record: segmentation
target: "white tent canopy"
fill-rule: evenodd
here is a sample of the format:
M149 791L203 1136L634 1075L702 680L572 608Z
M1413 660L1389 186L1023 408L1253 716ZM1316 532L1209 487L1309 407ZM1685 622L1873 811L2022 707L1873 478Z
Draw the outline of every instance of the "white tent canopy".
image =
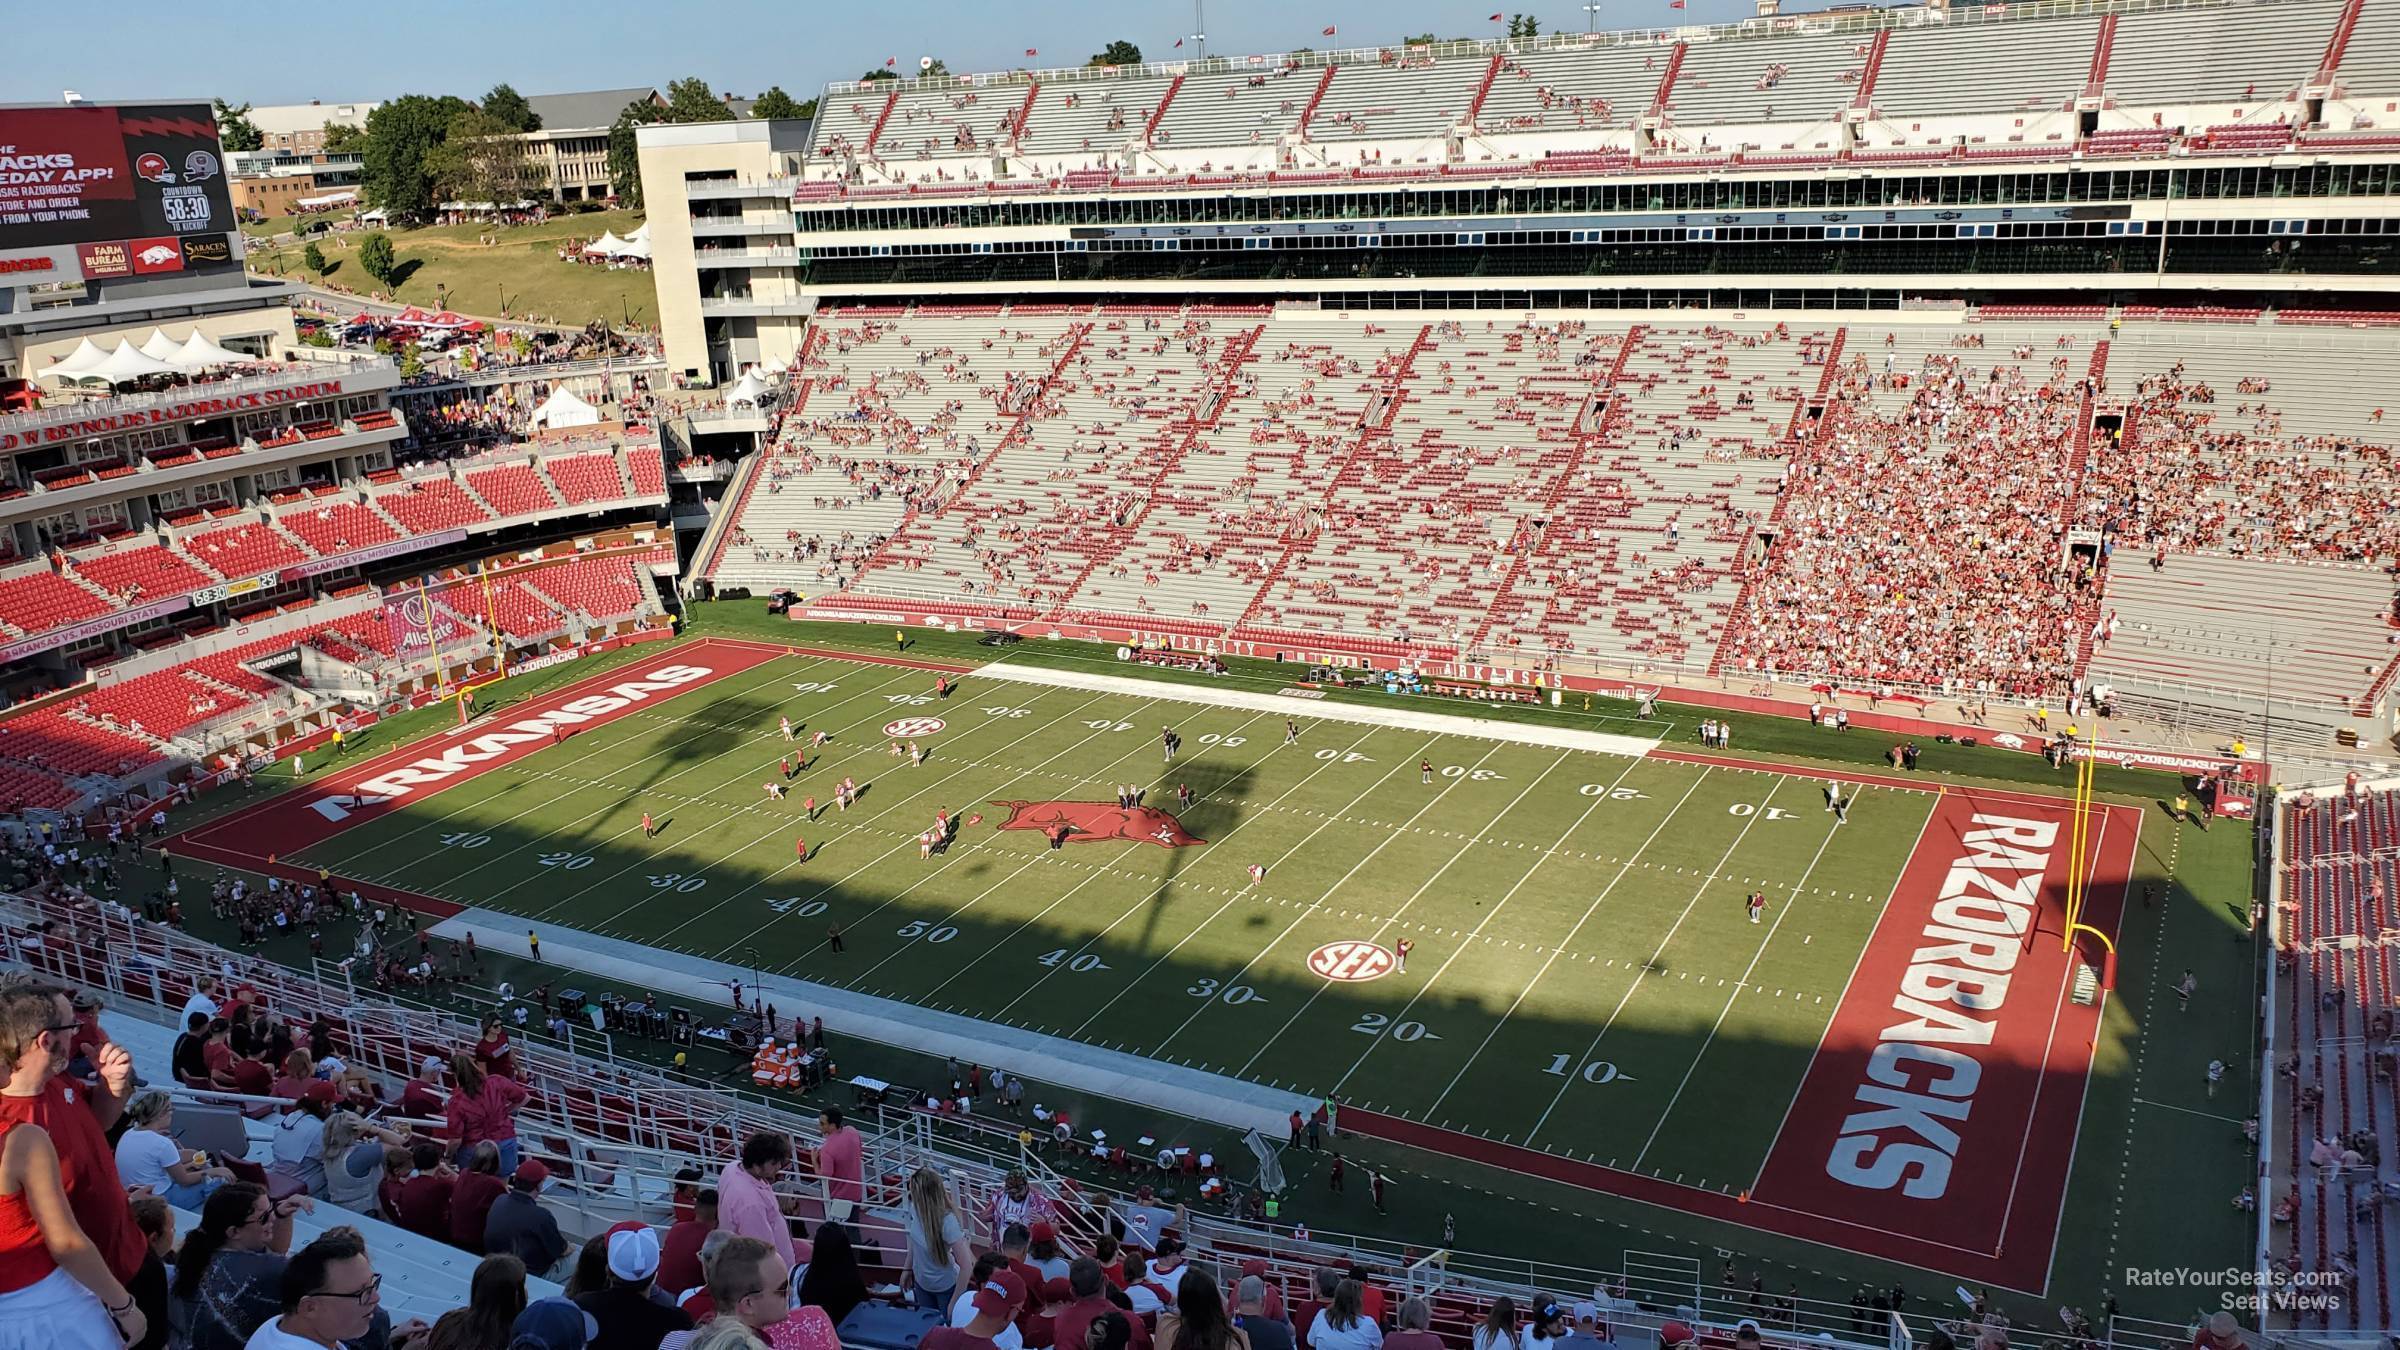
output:
M612 230L604 232L603 236L586 245L583 252L605 256L619 256L626 245Z
M359 197L355 188L326 194L299 199L293 204L296 208L304 210L317 210L355 203Z
M66 379L87 378L105 359L105 353L86 336L73 352L57 361L41 373L45 376Z
M756 407L761 396L770 386L754 371L746 372L725 395L725 407L746 404Z
M561 428L594 425L600 421L599 410L563 387L555 390L531 415L531 424L535 427Z
M139 349L142 353L160 361L175 364L183 344L170 337L160 328L155 330Z
M257 360L257 358L221 347L196 330L173 357L168 358L186 370L196 370Z
M104 379L113 384L125 382L151 375L176 373L176 366L146 355L127 340L121 339L116 348L94 368L87 372L87 377Z

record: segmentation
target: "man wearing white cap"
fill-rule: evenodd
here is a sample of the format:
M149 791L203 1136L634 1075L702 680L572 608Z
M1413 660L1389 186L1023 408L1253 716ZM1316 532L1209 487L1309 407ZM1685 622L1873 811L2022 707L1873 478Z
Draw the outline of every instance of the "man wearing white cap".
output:
M1004 1267L992 1272L972 1296L973 1317L964 1327L942 1327L926 1332L919 1345L919 1350L997 1350L994 1337L1012 1324L1026 1297L1025 1284L1012 1272Z
M575 1303L596 1319L601 1331L586 1350L656 1350L665 1335L694 1326L691 1317L680 1309L652 1299L651 1290L660 1260L660 1241L654 1230L635 1221L618 1225L607 1234L606 1261L609 1278L606 1288L577 1296Z

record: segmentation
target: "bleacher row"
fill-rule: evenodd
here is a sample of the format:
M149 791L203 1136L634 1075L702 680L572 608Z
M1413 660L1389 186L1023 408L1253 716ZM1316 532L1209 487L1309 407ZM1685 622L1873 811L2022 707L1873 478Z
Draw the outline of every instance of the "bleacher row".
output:
M2387 559L2400 544L2391 448L2380 432L2373 373L2395 354L2381 332L2311 334L2305 345L2196 336L2167 323L2128 325L2111 346L2105 312L1988 323L1604 323L1581 319L1370 322L1231 310L989 308L826 312L798 369L810 393L737 508L734 543L711 563L719 582L802 588L823 608L875 597L961 615L1125 626L1250 642L1537 664L1547 654L2025 693L2059 683L2086 658L2099 603L2065 568L2068 529L2111 530L2126 548L2319 561ZM2130 425L2122 442L2090 430L2102 410Z
M2378 149L2400 142L2400 121L2383 98L2400 89L2400 10L2344 0L2249 3L2008 15L1987 8L1932 16L1910 8L1882 18L1765 17L1733 25L1284 55L830 86L822 100L802 202L893 191L1086 190L1265 179L1294 184L1386 175L1473 174L1552 167L1587 173L1690 162L1792 164L2083 155L2272 153L2289 149ZM2104 109L2090 135L2056 114L2080 105ZM2330 92L2327 120L2311 124L2306 91ZM1634 130L1647 117L1665 129L1647 143ZM1853 136L1837 123L1853 108L1863 111ZM1572 163L1597 152L1621 163Z
M427 475L382 470L355 484L325 484L275 493L265 504L168 513L156 531L88 544L65 543L49 557L0 568L0 637L27 637L192 592L418 536L459 529L485 530L522 517L664 500L664 469L654 445L535 457L524 452L455 463Z
M65 808L82 795L76 781L93 776L126 778L171 758L193 758L205 731L270 710L306 709L322 703L321 697L258 670L256 664L306 647L370 671L425 654L418 628L397 622L383 606L320 620L309 615L315 601L281 606L266 635L0 719L0 812ZM433 607L435 640L450 647L485 641L492 623L509 639L523 644L632 618L661 608L648 574L651 567L673 561L670 547L660 545L494 570L488 592L469 572L437 577Z
M2338 1325L2376 1328L2400 1313L2400 1207L2389 1204L2394 1169L2400 1169L2400 1095L2394 1095L2399 1062L2389 1011L2400 1001L2400 970L2395 969L2393 943L2400 938L2400 914L2392 905L2400 890L2400 791L2363 789L2354 796L2340 791L2289 806L2281 843L2283 967L2290 996L2276 1016L2290 1018L2294 1036L2276 1096L2285 1120L2266 1123L2289 1140L2288 1152L2271 1160L2273 1172L2288 1178L2261 1200L2273 1211L2269 1257L2307 1271L2338 1271L2350 1274L2353 1297L2340 1312Z

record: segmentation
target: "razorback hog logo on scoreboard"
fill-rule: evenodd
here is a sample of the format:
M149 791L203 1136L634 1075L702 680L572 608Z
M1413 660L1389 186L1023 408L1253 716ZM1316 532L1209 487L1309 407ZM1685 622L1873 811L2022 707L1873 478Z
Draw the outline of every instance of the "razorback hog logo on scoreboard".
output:
M1147 842L1171 849L1199 845L1208 842L1189 832L1169 811L1150 807L1123 807L1110 803L1071 801L995 801L991 804L1008 809L1010 815L995 828L1037 830L1060 843L1082 843L1112 841Z
M931 735L943 731L946 726L945 720L937 717L905 717L885 724L882 730L884 735L891 737L914 737Z
M365 780L343 795L403 797L418 787L436 785L479 764L503 756L516 746L550 741L559 729L572 727L710 677L715 671L701 665L668 665L489 730L432 754Z
M1323 945L1312 951L1307 958L1308 969L1323 978L1337 982L1361 982L1373 980L1391 972L1396 966L1396 958L1391 950L1372 941L1343 940Z

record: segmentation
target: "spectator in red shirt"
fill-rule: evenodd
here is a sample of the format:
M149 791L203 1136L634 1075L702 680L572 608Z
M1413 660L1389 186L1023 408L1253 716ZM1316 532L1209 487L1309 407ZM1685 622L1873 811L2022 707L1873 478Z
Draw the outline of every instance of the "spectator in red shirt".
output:
M820 1114L822 1141L818 1150L818 1167L826 1182L828 1202L856 1205L863 1200L863 1141L857 1129L846 1125L840 1107L828 1106Z
M273 1096L274 1074L266 1059L272 1052L270 1045L262 1043L253 1047L252 1053L235 1058L228 1072L232 1091L252 1096Z
M453 1090L445 1117L454 1148L461 1153L476 1143L488 1140L497 1145L502 1173L513 1173L519 1150L513 1111L531 1096L526 1089L509 1077L487 1074L475 1057L461 1054L452 1061Z
M438 1057L428 1056L417 1076L408 1080L404 1085L397 1109L404 1118L423 1120L439 1119L445 1112L445 1098L438 1086L444 1066Z
M1086 1256L1072 1262L1068 1279L1073 1300L1053 1315L1054 1344L1073 1350L1083 1346L1091 1324L1100 1317L1121 1310L1106 1295L1110 1286L1099 1261ZM1150 1333L1139 1319L1125 1311L1124 1316L1131 1325L1131 1337L1126 1350L1150 1350ZM1107 1245L1105 1235L1100 1245Z
M410 1147L389 1146L384 1153L384 1173L376 1192L376 1214L386 1222L398 1224L400 1190L414 1174L413 1154Z
M475 1145L468 1153L466 1167L455 1180L450 1200L449 1218L451 1243L469 1252L482 1253L486 1223L492 1205L508 1187L500 1175L498 1147L488 1140Z
M115 1044L102 1045L93 1060L99 1081L88 1089L63 1077L68 1058L65 1032L79 1024L67 995L51 986L18 979L0 988L0 1016L12 1024L37 1023L51 1031L47 1060L29 1053L12 1066L6 1095L0 1095L0 1128L23 1122L44 1128L57 1155L61 1182L77 1222L116 1279L134 1296L148 1326L144 1336L131 1350L159 1350L169 1332L165 1270L134 1222L106 1132L115 1125L133 1085L132 1057Z
M718 1226L718 1197L714 1187L700 1190L694 1199L692 1217L672 1224L664 1238L657 1282L659 1287L676 1294L702 1286L705 1282L700 1253L703 1242Z
M400 1184L395 1205L398 1221L404 1229L439 1242L447 1242L450 1235L450 1206L455 1187L455 1173L443 1160L440 1145L422 1140L410 1149L416 1174Z
M486 1074L514 1079L513 1045L504 1022L498 1013L486 1018L480 1037L473 1050L473 1060Z
M1312 1275L1312 1296L1296 1309L1291 1323L1303 1345L1307 1344L1309 1333L1319 1313L1330 1304L1341 1280L1341 1273L1329 1267L1320 1267Z
M271 1095L290 1100L298 1100L314 1078L313 1062L305 1050L295 1049L284 1058L282 1071L272 1082Z

